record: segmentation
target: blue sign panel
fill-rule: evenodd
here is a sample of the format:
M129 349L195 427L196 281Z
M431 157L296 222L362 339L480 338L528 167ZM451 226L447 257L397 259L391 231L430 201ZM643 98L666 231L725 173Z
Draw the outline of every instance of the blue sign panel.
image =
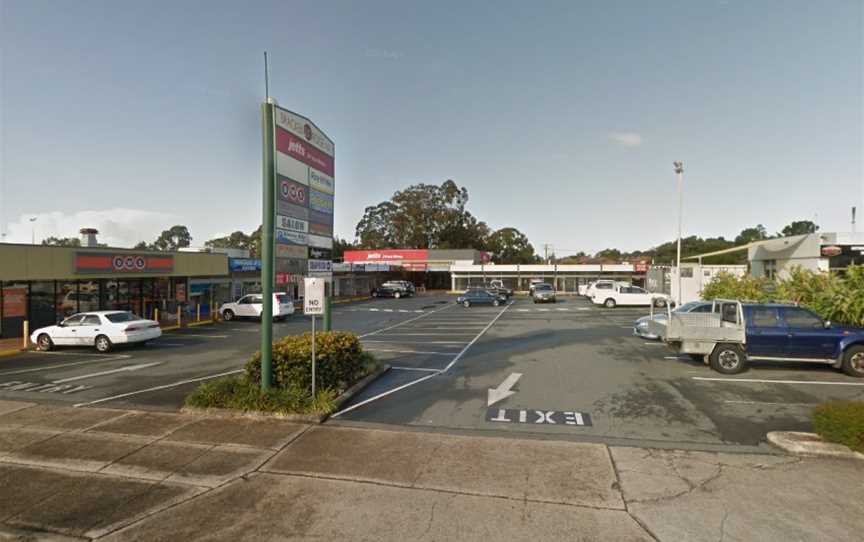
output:
M229 268L231 272L261 272L261 259L235 258L229 258Z

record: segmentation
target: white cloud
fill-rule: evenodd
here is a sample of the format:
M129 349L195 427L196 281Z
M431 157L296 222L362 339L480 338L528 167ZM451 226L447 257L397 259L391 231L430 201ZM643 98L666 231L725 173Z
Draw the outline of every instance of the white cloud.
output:
M633 132L622 132L618 133L611 133L608 137L609 141L616 144L627 147L636 147L640 146L642 142L642 138L640 134Z
M80 229L86 227L99 230L98 241L116 247L132 247L140 241L153 242L162 231L182 222L177 216L171 214L138 209L119 208L100 210L88 210L69 213L58 211L21 215L17 221L9 223L6 229L6 242L15 243L31 243L31 226L35 231L36 244L48 237L78 237ZM36 216L35 224L28 220Z

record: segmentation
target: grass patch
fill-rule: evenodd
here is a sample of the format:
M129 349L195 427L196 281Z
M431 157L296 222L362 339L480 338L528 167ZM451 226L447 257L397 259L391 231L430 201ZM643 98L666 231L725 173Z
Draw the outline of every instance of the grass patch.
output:
M244 375L213 380L202 384L186 397L185 403L187 407L206 408L220 408L237 410L247 412L252 411L282 414L303 414L322 415L332 413L336 407L337 391L330 389L319 390L315 400L311 399L310 390L297 387L273 388L267 391L262 391L259 382L252 382Z
M864 453L864 402L842 401L825 403L815 408L813 412L813 425L815 430L824 440L845 445L858 452Z

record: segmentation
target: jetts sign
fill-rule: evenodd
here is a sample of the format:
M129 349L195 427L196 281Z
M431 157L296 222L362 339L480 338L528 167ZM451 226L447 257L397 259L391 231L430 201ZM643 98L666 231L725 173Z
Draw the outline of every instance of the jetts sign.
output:
M172 273L174 268L174 259L172 255L129 254L92 253L80 252L75 254L75 274L122 274L145 273Z

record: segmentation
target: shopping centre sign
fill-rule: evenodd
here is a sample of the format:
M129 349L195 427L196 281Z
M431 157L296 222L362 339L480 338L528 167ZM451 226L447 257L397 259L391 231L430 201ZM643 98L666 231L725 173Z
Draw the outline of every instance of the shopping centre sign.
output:
M79 252L75 254L75 274L111 274L172 273L174 268L174 255L161 255L126 253Z

